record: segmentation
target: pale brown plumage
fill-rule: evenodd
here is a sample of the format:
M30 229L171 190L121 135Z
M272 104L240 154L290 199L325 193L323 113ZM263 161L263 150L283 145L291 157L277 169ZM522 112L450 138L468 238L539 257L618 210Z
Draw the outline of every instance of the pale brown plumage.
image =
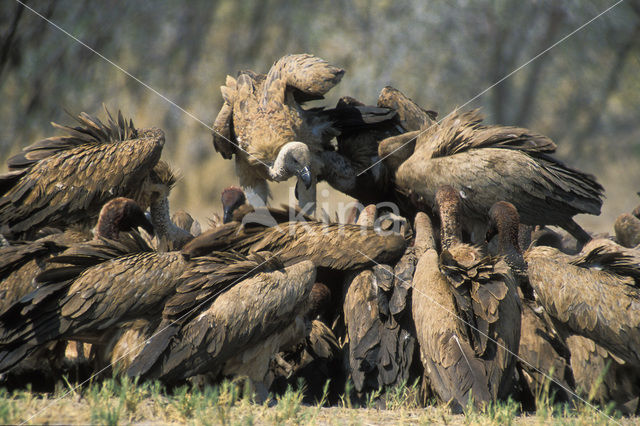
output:
M549 247L534 247L524 254L528 265L529 279L538 299L550 316L571 333L578 334L591 339L631 365L640 367L640 291L637 283L640 278L640 270L637 262L619 252L607 253L600 247L584 252L578 257L569 256Z
M434 207L436 189L443 185L450 185L462 196L462 212L468 223L467 228L474 233L474 241L481 241L484 237L489 210L495 202L504 200L513 203L517 208L523 223L531 225L548 224L562 226L584 244L591 237L573 221L572 217L579 213L600 214L602 188L593 177L567 167L548 155L555 151L556 145L544 136L522 128L483 125L481 116L477 111L465 112L454 111L439 123L428 128L417 139L414 153L396 170L396 183L400 189L418 195L430 208Z
M427 248L417 264L414 281L413 312L427 383L439 400L451 402L453 410L462 410L472 394L475 406L480 406L498 398L505 397L510 390L515 364L513 354L517 352L520 335L521 307L514 280L506 263L498 258L485 257L475 248L461 242L457 194L451 187L438 189L437 203L442 225L442 252L439 257L434 246ZM428 217L420 213L416 218L423 231L432 232Z
M576 335L572 335L565 338L571 354L570 362L575 384L576 391L582 396L604 406L613 401L617 409L626 414L633 414L636 410L640 393L640 379L637 367L630 366L590 339Z
M221 87L224 104L213 128L226 138L214 133L214 146L227 159L236 154L236 166L241 186L247 191L258 196L266 204L268 193L266 180L283 180L307 167L317 173L321 167L317 161L313 165L311 157L306 158L307 162L295 170L274 165L281 150L288 142L301 141L308 147L309 155L322 151L322 147L336 134L328 120L301 108L301 103L306 100L322 98L324 94L339 82L345 71L309 54L287 55L273 65L266 77L252 72L241 72L236 80L228 75L225 86Z
M574 380L569 363L569 349L563 339L558 334L542 308L535 301L523 300L521 330L517 366L527 398L535 405L536 400L544 395L545 391L549 392L547 396L555 395L555 400L559 402L566 402L572 399L572 392L574 388Z
M117 240L102 238L86 243L75 245L51 261L74 266L48 270L36 277L42 286L7 310L0 318L1 329L0 369L5 370L38 347L50 341L62 339L70 339L105 345L116 330L138 320L145 320L156 324L160 321L166 299L175 294L177 288L197 263L213 274L220 273L209 279L210 285L224 283L237 277L233 272L240 273L247 272L237 263L245 260L243 256L221 253L212 253L206 259L188 261L178 252L153 252L139 236L133 233L121 235ZM256 263L245 263L247 269L256 268Z
M244 254L260 251L269 251L275 253L285 264L302 259L312 259L316 265L333 269L343 270L375 264L374 262L385 263L397 260L402 254L406 245L404 237L398 234L380 235L372 229L365 229L356 225L331 223L327 224L316 221L306 221L304 222L285 222L269 228L259 227L254 228L240 227L238 223L231 222L210 233L204 233L184 247L183 252L186 256L203 255L210 250L234 250Z
M433 111L424 110L411 99L395 88L388 86L381 91L378 100L378 105L396 110L399 123L407 131L399 135L390 137L379 142L378 153L379 157L390 171L394 173L405 160L410 157L415 148L416 139L420 131L434 124L437 113Z
M555 327L570 352L570 364L576 389L586 396L604 404L614 400L620 409L626 409L622 406L638 395L637 369L638 325L637 316L639 291L637 285L640 274L638 267L640 258L634 250L626 249L604 237L587 242L579 256L569 256L552 247L531 247L523 254L527 264L528 280L535 291L538 301L527 302L524 309L520 356L549 375L553 371L553 378L566 389L571 383L570 377L563 373L564 345L559 345L555 336ZM513 230L517 228L517 211L512 204L501 202L491 208L492 224L499 229L501 253L515 257L519 252ZM521 366L532 389L540 388L546 378L523 362ZM601 374L604 374L600 389L594 389ZM603 370L608 361L612 363L605 375ZM554 319L554 326L547 321L547 314ZM596 342L612 348L610 352ZM526 306L531 305L529 314Z
M33 235L36 230L44 226L65 226L72 223L94 221L104 203L114 197L125 196L133 199L145 209L149 206L147 187L149 174L159 160L164 142L164 133L158 129L136 129L131 120L125 120L120 113L115 121L108 112L106 124L82 112L77 119L81 125L77 127L59 126L67 135L45 139L26 148L8 161L10 171L0 177L0 231L13 237Z

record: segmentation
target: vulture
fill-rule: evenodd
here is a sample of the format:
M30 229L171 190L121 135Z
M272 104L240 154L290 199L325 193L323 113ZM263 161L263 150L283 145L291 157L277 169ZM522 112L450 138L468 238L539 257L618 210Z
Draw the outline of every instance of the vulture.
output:
M329 396L330 400L336 400L343 389L344 379L342 373L342 348L334 332L325 322L331 309L331 291L326 285L320 282L315 282L312 287L308 302L307 312L304 319L306 332L305 339L298 344L294 349L278 353L273 359L271 369L274 375L274 382L271 388L274 393L284 393L288 386L297 386L300 379L304 380L305 400L311 403L318 403L323 397L327 380L331 380L329 388Z
M403 140L405 133L415 130L432 123L437 113L425 110L392 86L383 88L378 98L377 111L350 97L342 97L334 110L334 115L341 117L344 123L349 115L353 117L351 126L339 127L340 133L336 138L338 151L325 150L322 154L324 163L336 165L325 169L322 178L334 188L356 199L363 205L387 202L393 202L399 207L402 214L409 213L412 217L415 213L409 202L394 188L392 176L385 162L382 162L378 154L380 141ZM358 126L354 125L364 110L368 111L366 127L364 122ZM353 107L361 109L353 113ZM384 116L385 111L390 111L387 117Z
M421 359L425 369L425 383L438 399L449 404L454 411L461 412L471 398L476 407L507 396L511 389L514 374L515 360L520 338L521 306L514 279L507 264L499 258L482 256L478 249L462 242L460 226L460 201L457 191L450 187L442 187L436 192L436 203L441 217L442 251L439 256L436 250L431 222L425 214L419 213L416 218L416 236L426 242L424 251L417 264L413 282L412 312L420 345Z
M114 334L124 328L153 326L160 322L165 302L176 290L194 266L194 262L186 260L178 251L162 252L153 251L136 232L120 234L118 239L99 238L95 240L74 245L49 261L70 266L48 269L35 278L40 287L13 304L0 315L0 371L5 371L38 348L49 342L63 339L80 341L100 345L107 345ZM253 269L259 269L259 264L246 260L245 256L229 253L211 253L203 264L211 273L220 273L210 280L209 286L222 285Z
M41 272L45 270L47 259L61 253L75 243L85 242L91 238L88 234L72 230L55 232L31 242L17 242L11 246L0 248L0 312L4 312L7 308L27 294L34 290L33 279ZM153 227L135 201L120 196L108 202L101 209L95 231L95 238L117 239L120 232L130 231L139 226L145 229L149 234L154 235Z
M4 312L8 308L35 289L34 278L46 268L48 260L75 244L87 241L92 237L84 233L71 230L67 230L63 232L56 232L32 242L16 243L16 245L0 249L1 266L3 274L7 274L0 284L0 312ZM136 226L140 226L153 235L153 227L140 208L133 200L125 198L115 198L104 205L101 210L95 232L95 239L104 238L115 239L119 237L119 233L133 230ZM57 342L48 345L37 351L11 370L11 376L19 380L24 380L24 375L36 371L40 374L44 373L57 372L62 368L64 359L66 342ZM75 341L75 347L78 354L77 360L84 359L84 351L81 343ZM43 367L47 365L51 366L51 371ZM74 367L78 367L78 363L74 361ZM50 364L42 363L47 360Z
M617 242L623 246L628 248L632 248L640 246L640 205L630 214L626 213L621 214L616 220L614 224L614 229Z
M455 110L438 123L432 125L416 133L415 148L406 160L396 159L400 164L395 171L395 182L399 189L433 210L435 206L435 193L441 185L450 185L460 194L462 213L467 220L466 227L476 244L484 240L489 210L496 201L507 201L513 203L519 211L522 222L528 225L557 225L564 228L583 244L591 238L572 218L577 213L599 214L602 203L603 189L592 176L567 167L549 155L556 150L556 145L546 137L523 128L484 125L478 111L462 112ZM399 149L394 153L389 151L390 145L382 141L379 152L381 158L402 153L405 149Z
M226 251L230 250L245 254L261 251L270 251L277 255L285 265L301 258L313 260L318 267L340 270L347 270L376 263L393 262L401 256L406 247L405 237L397 233L382 235L371 229L364 229L357 225L330 223L309 220L304 222L284 222L271 227L259 226L255 227L243 226L237 222L231 222L222 226L215 230L206 232L189 242L182 250L183 255L188 258L205 255L211 250ZM354 253L354 247L359 248Z
M567 344L555 329L553 323L539 303L534 300L534 295L529 283L527 267L522 256L520 245L523 240L521 236L523 229L519 225L518 211L510 203L498 202L490 210L490 227L486 237L490 240L493 235L497 235L497 251L509 265L520 286L522 302L522 312L520 338L517 367L523 390L522 398L533 410L537 399L546 390L555 395L556 401L570 401L575 384L569 361L570 353Z
M565 254L552 247L540 246L530 247L524 254L529 282L535 294L536 300L553 320L557 330L563 336L575 334L591 339L615 356L636 369L640 364L640 264L633 250L618 249L612 241L604 239L596 239L587 243L580 254L573 256ZM512 211L499 215L498 226L516 228L517 209L511 203L500 203L502 211Z
M45 226L65 227L73 223L88 224L95 221L103 204L115 197L126 197L134 199L144 211L150 206L150 191L153 185L150 178L151 172L159 160L164 143L164 133L158 128L136 129L131 119L127 120L119 113L115 120L105 108L107 119L105 123L82 112L77 118L80 125L75 127L52 124L63 131L65 135L45 139L23 149L22 153L8 159L9 172L0 176L0 232L9 238L32 238L37 230Z
M269 368L275 354L304 340L305 334L304 318L316 271L313 262L306 260L284 267L271 253L261 252L270 270L265 270L225 288L213 290L209 281L218 275L203 264L195 269L193 276L177 289L177 294L166 305L164 319L157 335L152 338L128 370L128 375L162 379L169 383L176 383L193 376L206 373L211 376L224 375L242 375L250 378L260 399L265 399L273 378Z
M328 175L332 181L355 178L342 167L347 163L331 144L333 137L371 124L375 126L393 117L395 113L385 108L368 107L340 104L338 108L326 110L322 108L303 109L302 103L319 99L340 81L345 71L330 64L326 61L308 54L286 55L275 62L266 76L248 71L241 71L237 78L227 77L225 85L221 87L224 103L214 123L213 145L224 158L229 159L235 154L236 168L240 184L246 193L250 203L256 206L265 206L269 193L267 181L281 182L295 176L297 180L296 193L300 205L305 211L313 213L315 209L316 193L315 187L321 176Z
M409 293L415 265L415 247L409 247L394 269L389 264L377 264L370 268L351 274L346 281L343 308L343 316L348 335L349 369L356 391L361 394L410 382L416 345L414 327L406 305L410 306ZM360 214L357 224L372 229L376 221L376 205L369 205Z
M273 378L265 370L273 356L284 349L285 339L292 339L290 344L298 344L305 336L304 318L307 313L304 308L316 276L316 268L339 271L361 268L380 262L398 260L405 248L405 238L395 234L383 236L370 229L364 229L356 225L325 224L321 222L286 222L270 228L259 227L255 230L244 228L237 222L231 222L197 237L181 250L185 258L195 261L206 258L211 250L222 250L249 256L262 256L266 259L275 258L282 266L252 279L253 284L242 285L241 289L254 287L255 296L264 303L243 302L239 304L245 312L240 316L236 310L241 308L230 304L229 298L195 306L196 301L209 300L211 289L206 279L190 280L177 290L177 295L166 302L162 323L158 328L164 331L146 347L128 371L128 375L158 378L170 382L178 381L225 365L221 374L233 374L243 371L255 371L250 376L260 392L267 388ZM248 297L239 287L242 297L235 295L233 301L254 300L254 296ZM232 369L225 363L226 357L240 353L245 355L233 358ZM212 326L217 323L227 324L225 333ZM241 365L250 361L258 363L249 367ZM275 325L265 322L262 318L271 318ZM353 253L353 247L359 247L359 254ZM184 318L176 323L175 318ZM236 323L241 318L245 323ZM271 294L265 293L271 287ZM292 325L286 329L283 324ZM280 334L270 334L277 330Z

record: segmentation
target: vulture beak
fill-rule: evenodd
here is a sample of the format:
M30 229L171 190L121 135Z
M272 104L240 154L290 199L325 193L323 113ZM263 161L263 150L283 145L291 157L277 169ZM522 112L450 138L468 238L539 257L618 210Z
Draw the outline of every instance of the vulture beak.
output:
M497 234L498 234L496 226L490 226L488 230L487 231L485 239L488 244Z
M153 225L150 220L147 216L146 212L142 217L140 217L137 224L136 225L143 228L149 235L153 237L155 233Z
M232 216L233 214L233 206L225 206L223 210L223 224L225 224L231 222L233 218Z
M309 168L310 167L306 166L300 170L296 173L299 179L304 183L305 187L307 190L311 187L312 181L311 173Z

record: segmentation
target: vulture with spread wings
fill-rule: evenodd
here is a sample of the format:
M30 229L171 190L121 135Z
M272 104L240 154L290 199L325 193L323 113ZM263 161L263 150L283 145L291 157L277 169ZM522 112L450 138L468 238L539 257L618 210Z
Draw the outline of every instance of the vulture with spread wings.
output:
M213 143L217 151L227 160L236 155L236 169L240 183L252 205L265 205L269 194L267 181L280 182L297 176L296 192L300 205L310 212L315 210L315 187L323 175L329 175L335 180L355 180L355 175L342 176L345 172L340 169L345 162L331 141L335 136L391 120L396 112L386 108L341 104L335 109L314 108L304 109L302 103L319 99L340 81L345 71L330 64L326 61L308 54L293 54L279 59L271 68L266 76L249 71L241 71L237 78L227 77L225 85L221 87L224 103L214 123Z

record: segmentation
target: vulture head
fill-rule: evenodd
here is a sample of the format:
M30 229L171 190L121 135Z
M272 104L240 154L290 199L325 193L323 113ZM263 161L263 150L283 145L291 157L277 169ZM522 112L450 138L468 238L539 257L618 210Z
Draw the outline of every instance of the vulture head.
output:
M118 197L109 201L102 207L96 227L96 235L101 237L113 239L117 238L120 231L131 231L137 227L141 227L147 231L150 235L154 235L154 228L139 205L132 199L122 197Z
M294 141L285 144L280 150L270 171L272 179L276 181L283 181L295 176L298 178L298 182L302 182L308 190L312 184L311 163L311 153L308 146L305 143Z
M487 243L496 235L507 239L507 243L512 244L520 252L518 241L520 217L516 208L511 202L499 201L492 206L489 212L489 228L486 237Z
M296 198L298 195L298 186L301 182L307 190L311 187L313 180L311 173L311 152L305 143L295 141L286 143L280 150L269 172L273 180L280 182L288 179L294 175L299 179L296 185Z
M242 189L236 186L231 186L222 190L221 200L223 208L223 224L228 223L233 220L233 212L246 203L246 198L244 193Z

